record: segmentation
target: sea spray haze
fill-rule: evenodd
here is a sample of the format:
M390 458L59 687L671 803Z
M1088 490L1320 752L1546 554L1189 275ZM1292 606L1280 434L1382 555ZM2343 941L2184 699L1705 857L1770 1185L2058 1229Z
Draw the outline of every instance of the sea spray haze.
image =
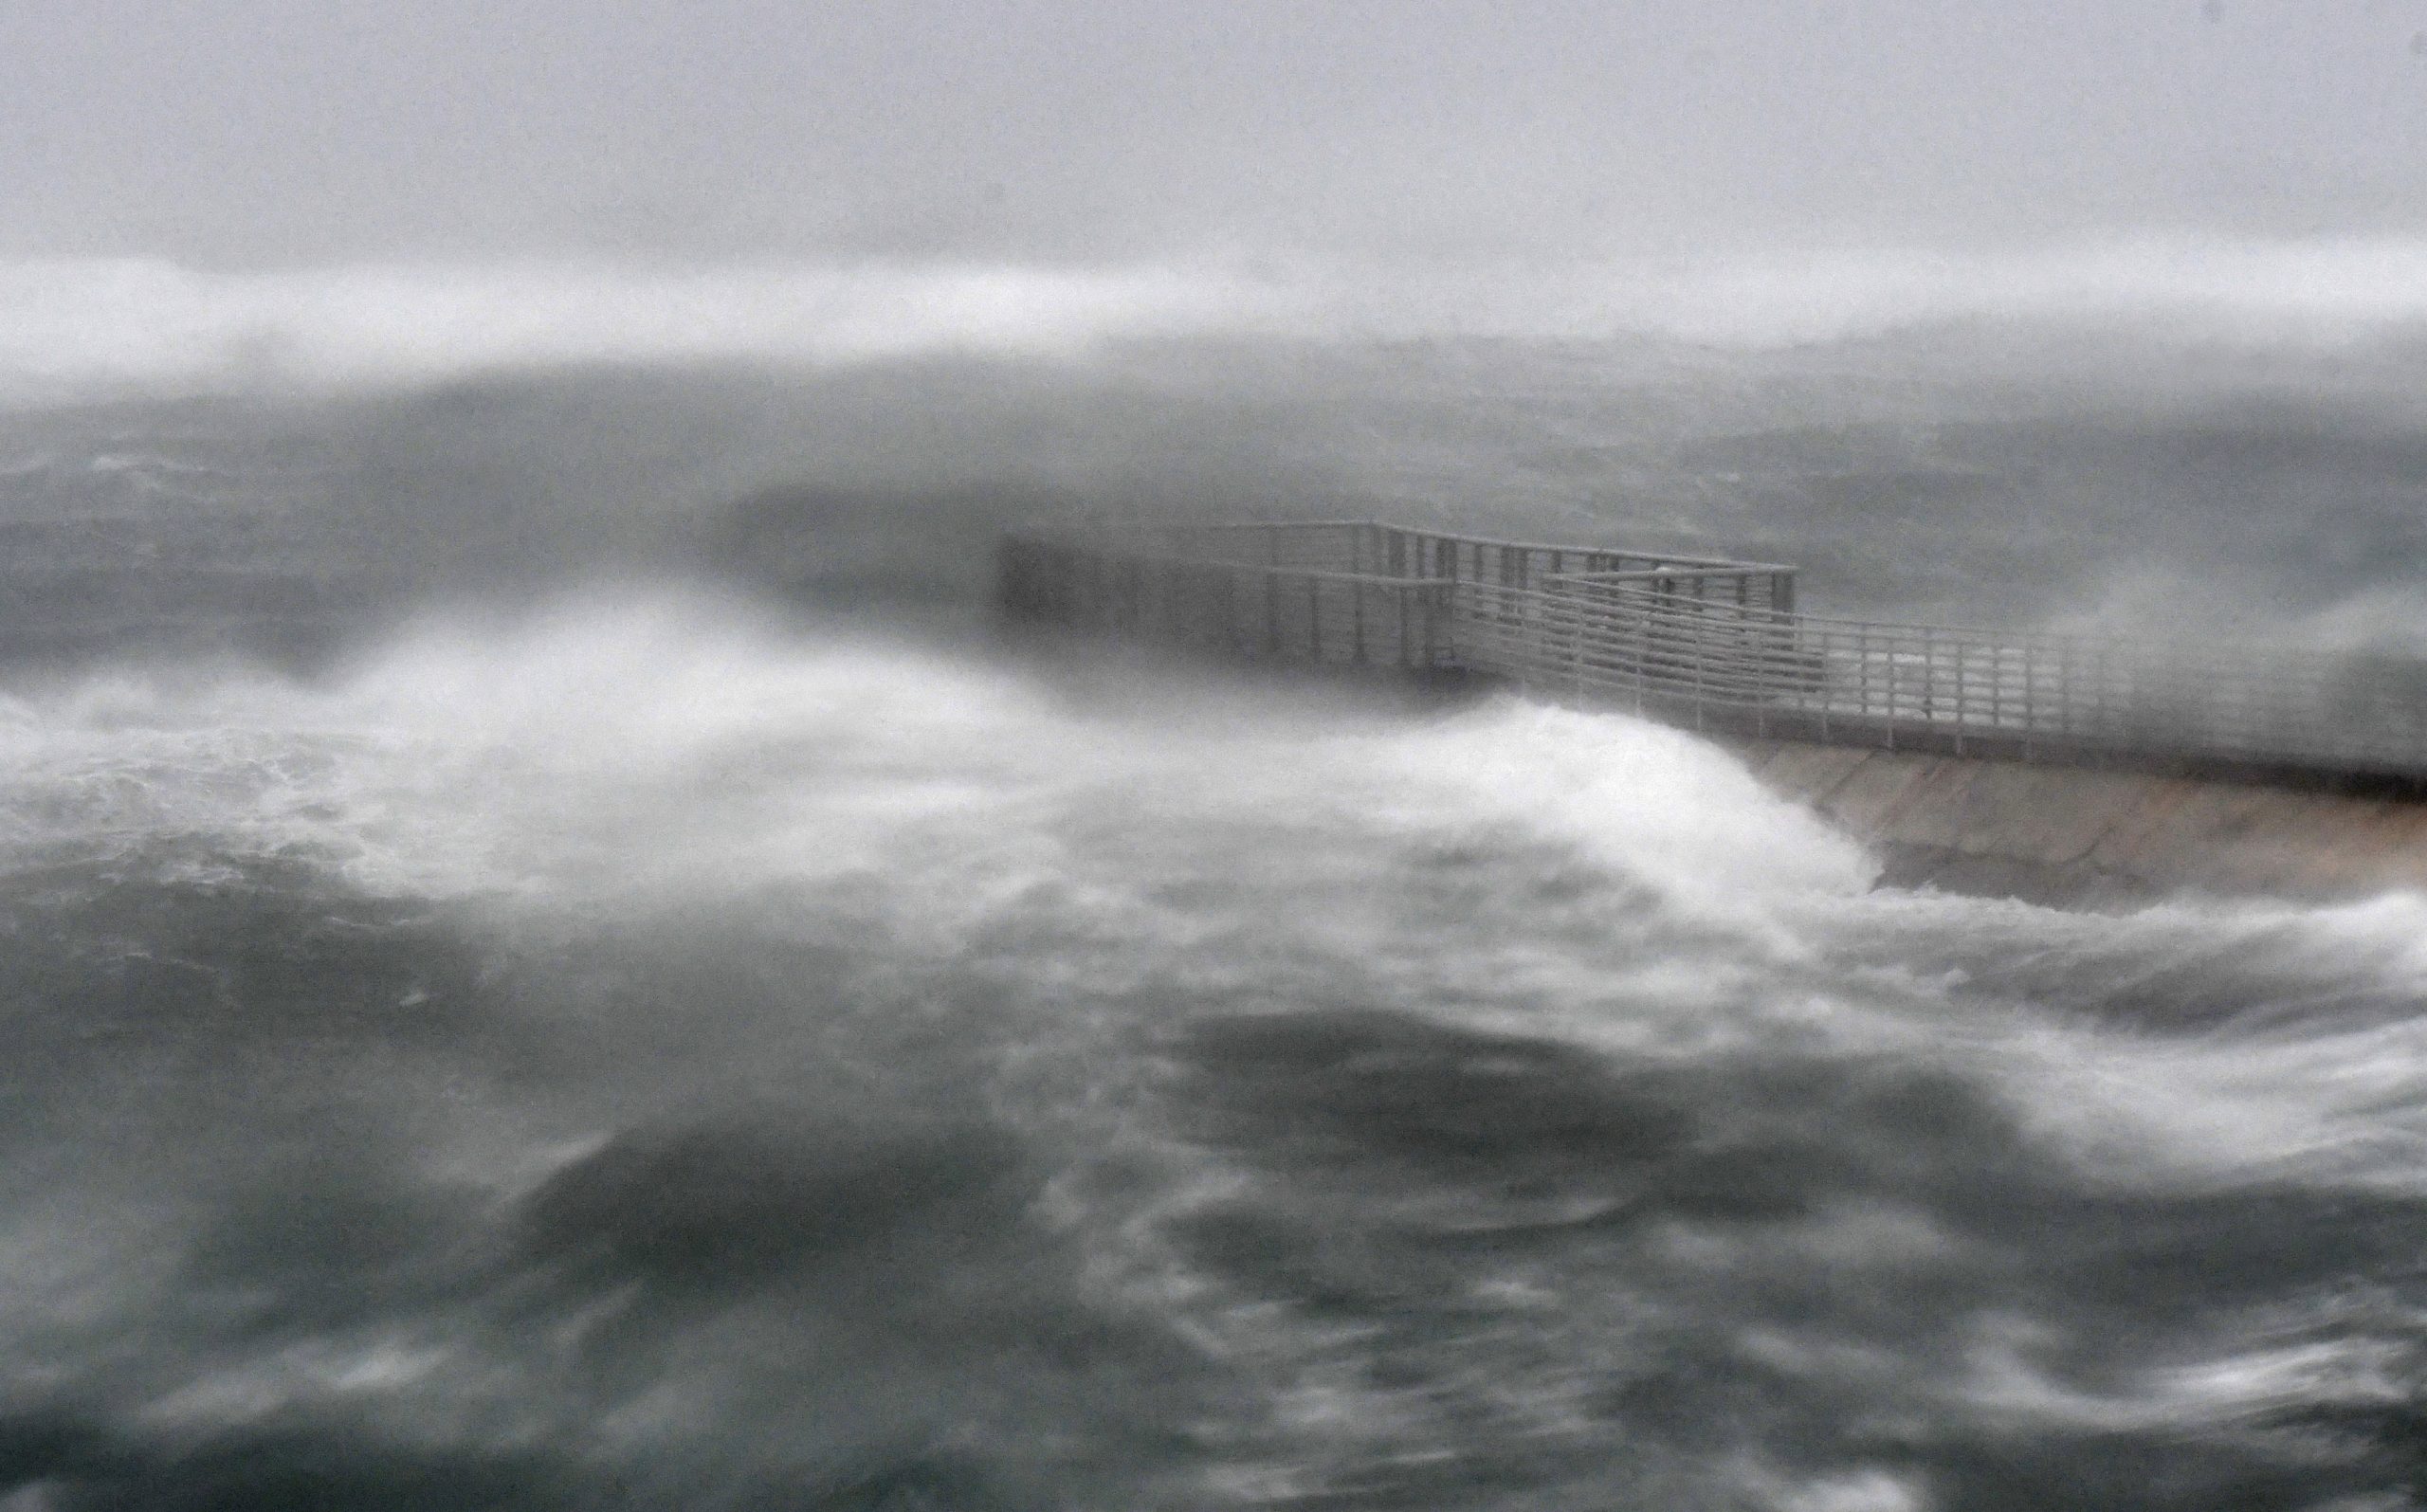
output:
M1037 515L1353 517L1799 561L1815 609L2418 653L2427 623L2427 88L2410 7L2065 0L2006 15L1899 0L1831 8L899 6L160 8L103 0L0 16L0 1506L13 1512L232 1508L975 1508L2390 1509L2427 1502L2427 900L2398 894L2327 907L2186 896L2100 913L1879 887L1876 860L1687 733L1504 697L1448 703L999 636L987 596L995 533Z

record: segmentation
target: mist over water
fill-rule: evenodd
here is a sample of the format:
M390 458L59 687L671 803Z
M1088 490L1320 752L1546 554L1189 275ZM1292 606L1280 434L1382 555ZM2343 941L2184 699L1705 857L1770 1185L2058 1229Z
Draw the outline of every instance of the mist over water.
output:
M1874 887L1875 861L1687 734L1507 698L1447 706L996 639L984 608L993 532L1038 511L1358 516L1799 560L1821 606L1910 617L2222 630L2335 647L2411 644L2426 475L2408 294L2362 309L2332 340L2298 272L2226 270L2242 294L2157 299L2076 259L1959 299L1812 270L1755 338L1718 340L1681 313L1565 337L1358 315L1139 275L1032 282L605 276L497 324L531 283L422 274L384 305L352 273L251 281L76 266L42 274L149 311L116 347L38 337L2 355L0 652L0 1501L12 1507L2394 1507L2424 1498L2427 899L2312 907L2186 897L2104 915Z

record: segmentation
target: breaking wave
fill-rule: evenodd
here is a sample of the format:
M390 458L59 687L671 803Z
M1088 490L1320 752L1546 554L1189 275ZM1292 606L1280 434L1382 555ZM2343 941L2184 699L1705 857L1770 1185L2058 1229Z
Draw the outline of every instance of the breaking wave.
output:
M1266 292L1219 277L1152 267L1102 270L972 266L748 266L704 271L581 263L338 267L267 272L208 272L150 261L48 262L0 266L0 393L37 400L97 394L414 386L474 374L568 365L730 363L816 367L942 355L1070 357L1111 339L1220 333L1252 317Z
M1595 263L1330 264L1304 258L1246 257L1111 266L757 264L702 270L578 261L351 266L218 273L151 261L22 262L0 266L0 396L23 403L128 393L390 388L549 366L688 363L829 367L950 355L1068 361L1127 343L1171 339L1516 337L1567 341L1647 337L1751 349L1869 338L1947 325L2103 331L2119 321L2156 337L2254 345L2338 345L2417 331L2427 317L2427 244L2402 239L2270 242L2144 238L2015 250L1894 248Z

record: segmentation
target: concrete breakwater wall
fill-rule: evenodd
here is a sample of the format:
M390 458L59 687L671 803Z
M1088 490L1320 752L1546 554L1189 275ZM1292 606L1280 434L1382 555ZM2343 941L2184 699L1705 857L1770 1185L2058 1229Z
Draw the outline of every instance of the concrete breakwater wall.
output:
M1885 882L2060 903L2125 902L2176 891L2330 900L2427 886L2427 804L2400 797L2315 791L2165 774L1768 740L1726 741L1774 791L1808 804L1831 822L1876 848L1886 861Z

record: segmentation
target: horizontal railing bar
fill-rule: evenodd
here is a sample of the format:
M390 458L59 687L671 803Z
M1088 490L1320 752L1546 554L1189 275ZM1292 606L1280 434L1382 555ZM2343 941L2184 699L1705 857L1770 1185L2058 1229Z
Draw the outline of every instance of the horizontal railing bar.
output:
M1134 520L1113 521L1100 527L1081 527L1088 531L1238 533L1375 528L1375 521L1348 519L1310 520L1170 522ZM1061 527L1057 534L1068 532L1072 527Z
M1512 552L1622 556L1674 562L1690 567L1749 566L1765 569L1766 564L1748 564L1723 557L1641 550L1635 548L1503 540L1367 520L1368 525L1412 537Z
M1790 564L1740 561L1730 558L1618 547L1502 540L1396 524L1377 519L1338 519L1311 520L1237 520L1162 522L1132 519L1081 522L1069 525L1034 527L1033 534L1064 537L1106 533L1270 533L1286 531L1376 530L1411 537L1498 551L1583 556L1616 556L1675 564L1682 569L1736 569L1759 573L1795 572Z
M1248 562L1210 561L1202 558L1125 554L1117 560L1188 574L1234 574L1299 580L1307 579L1360 584L1383 592L1422 591L1445 591L1457 587L1455 579L1412 577L1325 569Z
M1752 562L1723 562L1717 563L1599 571L1545 574L1536 580L1545 583L1591 583L1670 577L1688 578L1736 576L1764 578L1797 571L1791 565ZM1605 555L1637 555L1630 553L1610 553Z

